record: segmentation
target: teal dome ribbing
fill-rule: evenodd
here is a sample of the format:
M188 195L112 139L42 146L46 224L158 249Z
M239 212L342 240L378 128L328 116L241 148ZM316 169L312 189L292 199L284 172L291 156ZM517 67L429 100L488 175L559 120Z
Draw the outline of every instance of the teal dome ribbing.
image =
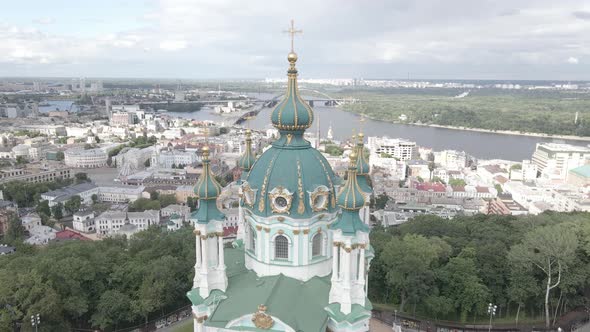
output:
M220 184L216 181L210 169L209 151L209 147L203 147L203 168L202 173L194 189L195 194L199 200L212 200L217 198L221 192L221 188Z
M288 71L288 84L286 93L282 101L276 106L271 115L271 121L274 127L280 130L291 131L303 131L311 126L314 118L312 108L300 97L297 82L297 74L298 72L295 65L297 59L296 55L291 57L292 52L289 57L290 67Z

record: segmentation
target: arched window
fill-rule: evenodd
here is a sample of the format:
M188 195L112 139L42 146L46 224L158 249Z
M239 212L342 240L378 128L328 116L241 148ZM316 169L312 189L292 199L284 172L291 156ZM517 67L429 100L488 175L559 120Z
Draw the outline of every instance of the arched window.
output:
M256 249L256 239L257 235L254 229L255 228L249 227L250 235L250 250L255 251Z
M285 236L281 235L278 235L275 239L275 259L288 259L289 257L289 244L288 240Z
M321 233L317 233L313 236L312 241L312 257L321 256L322 254L322 235Z

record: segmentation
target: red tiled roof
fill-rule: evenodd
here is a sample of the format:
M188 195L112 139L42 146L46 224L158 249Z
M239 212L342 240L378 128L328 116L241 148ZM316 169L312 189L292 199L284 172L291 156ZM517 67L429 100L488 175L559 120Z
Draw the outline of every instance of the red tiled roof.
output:
M69 230L64 230L56 233L56 239L61 240L68 240L72 239L83 240L83 241L87 240L91 240L90 238L86 237L81 234L80 233Z
M239 226L231 226L229 227L224 227L223 230L223 236L226 237L232 237L237 235L238 227Z
M498 175L494 177L494 181L495 180L500 183L503 184L507 182L508 180L507 178L502 175Z
M428 191L441 192L445 192L446 190L446 186L440 183L418 183L415 188L421 191Z
M465 192L465 186L458 185L456 186L452 186L453 191L456 192Z
M476 189L477 192L480 193L489 193L489 188L487 187L483 187L477 186Z

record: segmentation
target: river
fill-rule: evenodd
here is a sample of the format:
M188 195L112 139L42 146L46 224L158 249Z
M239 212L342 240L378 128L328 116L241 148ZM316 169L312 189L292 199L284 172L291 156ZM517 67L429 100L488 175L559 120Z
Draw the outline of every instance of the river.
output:
M484 159L501 159L519 161L530 159L537 143L542 142L562 142L585 146L589 142L570 140L556 140L548 138L479 132L451 129L399 124L366 119L362 129L366 136L388 136L394 138L402 138L414 141L419 145L437 150L453 149L465 152L477 158ZM350 137L355 129L358 133L360 116L343 111L335 107L326 107L315 103L314 112L316 117L313 127L308 130L316 131L316 122L319 117L321 134L324 138L331 125L335 139L344 140ZM271 109L266 108L261 111L257 117L245 122L244 126L260 130L271 128L270 119ZM202 120L225 121L230 120L206 110L201 112L185 113L167 113L173 116ZM263 94L262 99L271 99ZM259 97L256 93L253 97Z

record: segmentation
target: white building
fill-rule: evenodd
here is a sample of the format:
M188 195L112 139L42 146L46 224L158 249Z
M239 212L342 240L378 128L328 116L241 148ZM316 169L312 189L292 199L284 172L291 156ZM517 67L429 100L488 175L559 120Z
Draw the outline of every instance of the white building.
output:
M539 172L541 172L542 176L550 180L565 180L569 170L585 165L590 157L590 148L582 146L577 146L568 144L552 143L538 143L532 157L532 163L536 165Z
M145 230L150 226L159 224L160 220L160 213L156 210L148 210L141 212L110 211L107 211L96 217L96 229L98 234L103 235L112 235L114 234L128 224L136 227L137 231Z
M89 233L95 231L95 217L94 212L90 211L79 211L73 214L73 226L74 230L85 233Z
M83 183L75 185L55 190L41 194L41 199L48 201L50 207L51 207L59 203L64 203L72 197L76 195L80 196L82 203L87 205L92 203L92 195L97 194L98 196L99 189L97 186L91 183Z
M416 153L416 143L408 140L402 139L394 139L387 137L379 137L370 136L368 139L368 146L370 150L372 155L375 154L381 155L382 154L387 154L399 160L405 161L413 159Z
M160 210L161 216L162 217L169 217L173 215L173 214L177 214L182 220L183 221L187 221L190 216L190 207L183 205L177 204L173 204L165 207Z
M529 160L523 160L522 164L520 169L510 169L510 179L512 180L528 182L534 181L537 177L538 170L537 165L533 163Z
M164 168L172 168L173 165L177 167L180 165L184 166L188 165L192 165L198 161L199 159L197 154L193 152L176 150L167 150L157 151L152 155L151 164L153 166L158 166Z
M117 112L119 113L114 113L111 115L110 124L112 126L128 126L134 124L134 115L133 113L125 112Z
M22 128L33 132L37 132L48 136L65 136L67 132L66 131L65 126L61 125L24 125L26 126L22 126Z
M77 148L73 148L65 151L64 154L64 161L67 166L77 168L96 168L103 167L107 166L108 154L104 149L100 148L91 149Z
M434 162L447 169L452 170L460 170L466 167L467 163L467 156L464 151L448 150L442 150L444 151L434 152Z
M132 202L142 197L141 195L145 188L144 186L138 186L116 187L108 187L100 187L98 191L98 200L102 202L119 203L123 203Z

